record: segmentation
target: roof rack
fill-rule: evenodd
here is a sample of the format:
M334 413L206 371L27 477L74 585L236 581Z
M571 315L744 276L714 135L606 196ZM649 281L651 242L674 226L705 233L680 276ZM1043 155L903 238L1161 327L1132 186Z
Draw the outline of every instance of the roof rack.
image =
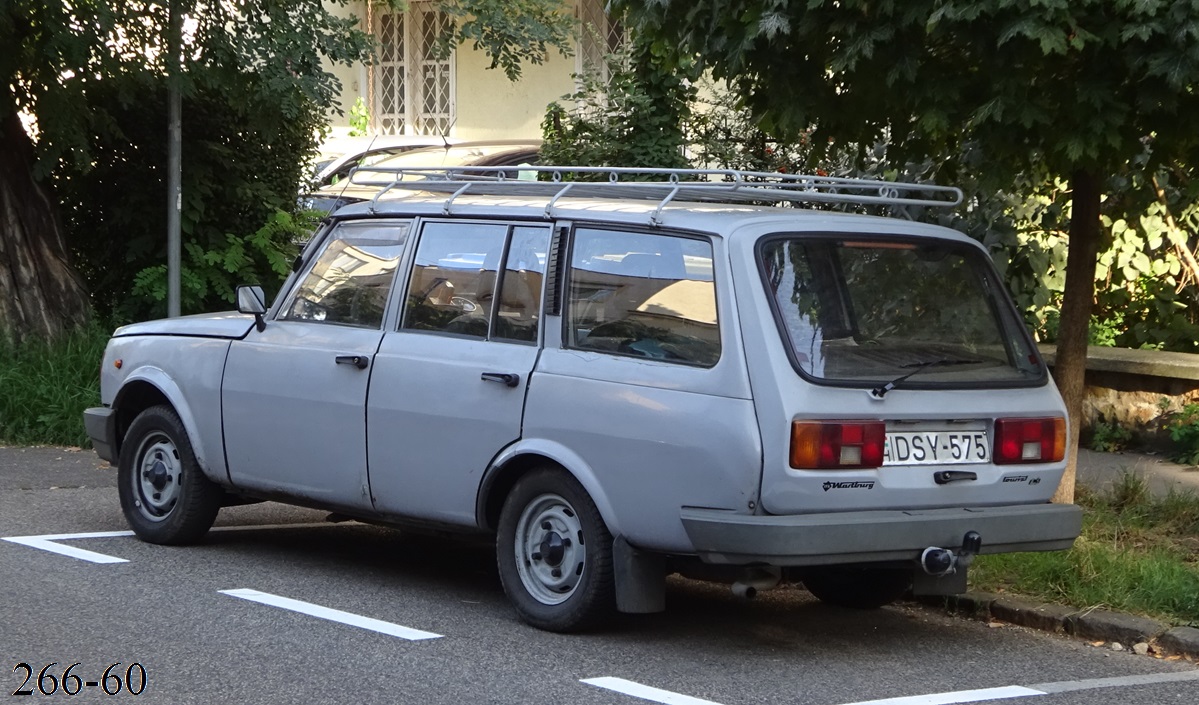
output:
M353 185L380 188L369 203L373 213L380 197L393 190L420 193L449 193L442 210L447 216L454 201L464 194L476 195L546 197L545 217L552 218L554 206L562 197L655 200L659 202L650 219L651 225L661 225L661 213L668 204L680 202L774 204L847 204L863 206L893 206L904 212L904 207L955 207L963 201L960 188L936 185L836 177L718 169L650 169L617 167L541 166L396 167L364 166L353 169L348 178ZM580 175L606 175L607 181L577 180Z

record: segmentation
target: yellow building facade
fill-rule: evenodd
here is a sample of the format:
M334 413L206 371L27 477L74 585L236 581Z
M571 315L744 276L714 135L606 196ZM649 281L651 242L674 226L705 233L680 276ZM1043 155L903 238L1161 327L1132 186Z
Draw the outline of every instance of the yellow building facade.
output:
M339 15L358 17L360 27L374 36L378 45L375 63L328 67L341 80L340 113L330 113L331 137L342 137L350 131L350 109L360 97L369 112L369 133L373 135L440 135L461 140L539 139L546 106L575 90L575 74L601 66L608 47L621 30L603 13L604 0L567 0L581 26L595 28L583 32L570 57L552 49L547 61L540 65L524 62L520 81L509 81L501 69L490 69L490 57L467 44L457 47L448 57L438 58L434 51L434 41L447 18L437 10L436 0L410 0L406 12L394 12L361 2L330 8Z

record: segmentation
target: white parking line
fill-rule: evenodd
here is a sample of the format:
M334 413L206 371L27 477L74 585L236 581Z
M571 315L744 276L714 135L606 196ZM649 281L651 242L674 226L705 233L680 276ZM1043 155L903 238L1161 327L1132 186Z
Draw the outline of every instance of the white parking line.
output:
M314 604L248 589L219 590L223 594L304 614L409 640L439 639L442 635L415 629Z
M1043 690L1049 693L1054 693L1114 687L1123 687L1185 681L1199 680L1199 670L1114 677L1074 681L1067 681L1035 684L1031 687Z
M133 536L133 531L124 531L92 532L87 533L42 535L34 536L3 537L3 540L95 563L118 563L129 562L125 559L56 543L56 541L80 539L125 536Z
M953 705L963 703L972 703L1033 696L1048 695L1045 691L1019 686L1006 686L993 688L890 698L850 703L845 705Z
M640 684L635 682L613 677L601 677L581 680L582 683L618 692L627 695L668 705L720 705L711 701L697 698Z
M1029 687L1014 686L882 699L849 703L844 705L952 705L1045 695L1064 692L1188 681L1199 681L1199 670L1189 671L1114 677L1035 684Z
M133 532L128 530L121 531L89 532L82 533L5 537L0 537L3 540L95 563L123 563L129 560L121 558L57 543L59 541L95 538L103 538L127 536L134 536ZM330 522L310 522L308 523L257 525L246 525L215 527L211 530L215 532L327 527L338 525Z

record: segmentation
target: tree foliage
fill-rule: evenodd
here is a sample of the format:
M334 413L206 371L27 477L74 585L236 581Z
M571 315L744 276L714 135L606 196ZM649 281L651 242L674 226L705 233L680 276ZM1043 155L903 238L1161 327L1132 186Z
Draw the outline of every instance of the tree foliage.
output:
M893 149L916 155L940 154L968 137L984 145L985 155L1000 181L1036 161L1055 173L1066 174L1080 166L1102 167L1106 172L1139 156L1146 136L1155 142L1154 158L1193 148L1197 138L1184 119L1199 102L1190 88L1199 72L1199 4L1191 0L876 0L707 0L699 3L664 0L620 0L630 12L638 32L649 35L667 58L682 63L697 60L717 78L727 80L772 134L791 135L814 128L814 143L872 144L886 136Z
M1199 352L1199 298L1192 246L1199 229L1195 216L1199 208L1192 183L1167 171L1144 173L1135 164L1105 182L1106 197L1100 222L1100 243L1095 280L1095 303L1091 318L1089 342L1093 345ZM1070 189L1066 181L1047 175L1021 174L1003 189L980 189L978 179L959 170L958 183L967 191L969 207L956 213L942 215L938 222L970 234L988 247L1026 321L1040 341L1057 342L1065 276L1065 258L1071 212Z
M574 29L574 20L569 11L569 4L560 0L440 0L439 8L454 20L441 38L443 51L454 45L470 42L474 49L484 51L491 59L490 69L500 68L510 80L518 80L521 76L523 63L542 64L548 59L551 49L556 49L564 55L568 53Z
M228 309L238 284L257 283L272 292L287 274L297 241L306 237L297 229L263 228L264 224L293 219L298 185L308 176L304 155L312 150L315 132L324 124L323 112L314 104L290 119L263 120L274 111L275 101L271 91L257 92L254 74L244 74L241 87L226 82L223 91L199 86L183 100L181 308L185 312ZM113 76L79 97L87 105L112 117L111 125L96 131L89 146L95 159L86 171L62 162L52 176L77 267L88 283L93 303L101 317L122 321L158 317L166 314L166 205L167 97L164 83L151 75ZM118 98L131 81L140 87L138 100L124 105Z
M557 102L550 105L542 125L543 137L541 160L544 164L681 168L688 165L683 153L684 132L691 116L691 108L696 92L687 73L661 70L658 59L649 43L635 41L606 58L605 70L580 76L580 90L562 98L570 109Z
M102 313L136 319L166 312L152 298L137 302L131 294L155 292L154 279L165 258L166 93L168 4L150 0L118 3L11 0L0 13L0 44L13 50L0 52L0 119L20 112L32 117L36 132L36 161L23 165L25 180L54 198L25 204L25 210L46 213L53 222L61 220L54 203L61 203L65 237ZM185 110L183 218L185 305L190 312L226 306L240 278L268 283L281 277L286 237L279 234L277 213L295 210L295 193L340 86L321 62L348 63L369 59L371 39L354 26L355 19L334 16L321 0L236 0L216 4L174 0L175 10L183 15L182 71L178 75ZM30 239L51 242L63 236L43 226ZM16 229L5 228L0 237L10 241ZM0 143L0 161L11 153Z
M67 259L67 243L101 313L123 319L162 315L165 271L166 89L170 69L167 33L170 5L185 18L179 82L183 98L183 309L190 312L227 307L237 282L278 283L287 270L287 254L306 226L293 215L296 193L340 87L325 65L370 61L373 39L357 28L356 18L334 15L329 5L347 5L350 0L232 0L215 4L189 0L134 0L130 2L10 0L0 8L0 125L14 122L18 113L31 117L37 133L34 142L17 127L0 133L0 193L27 212L10 216L0 228L0 254L24 265L15 276L0 276L0 297L28 302L27 308L48 321L41 333L84 320L88 303ZM541 63L551 47L567 47L572 20L561 0L439 0L440 7L455 20L447 24L446 42L474 42L511 78L519 77L521 61ZM54 282L44 294L21 286L45 280ZM370 0L391 9L405 10L403 0ZM30 327L28 323L0 320L0 327ZM58 311L61 302L73 302L73 312ZM8 174L20 175L9 189ZM28 154L18 165L13 155ZM10 223L41 223L31 228Z
M121 129L119 121L106 107L86 101L95 90L109 91L115 106L126 107L142 98L149 82L160 81L167 74L167 3L150 1L111 3L93 0L73 3L12 0L6 13L0 17L0 42L17 50L0 58L0 70L13 92L0 111L23 110L37 118L40 177L64 160L83 170L93 163L92 140L97 130ZM322 57L337 64L363 61L369 56L370 39L354 27L355 19L333 16L319 0L246 0L201 4L194 0L174 0L186 20L181 87L186 97L205 90L226 92L231 102L272 100L273 110L254 114L255 126L270 136L279 130L282 119L302 119L313 106L331 106L340 86L335 76L322 68ZM122 77L142 77L115 87L109 84Z

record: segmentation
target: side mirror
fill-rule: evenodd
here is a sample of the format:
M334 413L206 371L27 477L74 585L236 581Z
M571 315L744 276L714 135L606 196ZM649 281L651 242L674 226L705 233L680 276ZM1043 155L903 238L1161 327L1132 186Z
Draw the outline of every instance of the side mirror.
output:
M255 315L255 326L260 333L266 328L263 316L267 309L265 303L265 296L263 290L260 286L241 285L237 287L238 312Z

